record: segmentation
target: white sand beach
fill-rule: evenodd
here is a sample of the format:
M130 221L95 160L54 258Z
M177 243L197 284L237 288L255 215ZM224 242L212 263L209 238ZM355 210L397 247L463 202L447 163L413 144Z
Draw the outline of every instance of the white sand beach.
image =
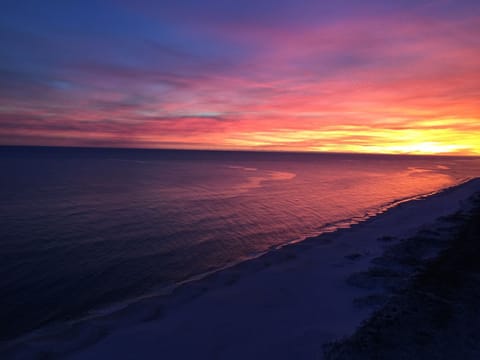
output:
M420 257L432 257L442 246L442 242L452 229L444 217L470 208L469 198L480 189L480 179L475 179L430 196L406 202L362 223L287 246L182 286L169 295L142 300L123 309L107 315L94 317L68 325L63 325L29 334L4 347L2 358L30 359L48 355L74 359L238 359L323 359L323 344L351 334L375 310L375 304L366 306L358 299L370 299L387 294L389 286L379 285L377 280L359 275L368 270L374 259L378 259L387 248L422 232L433 234L428 249L423 248ZM410 271L407 266L402 271Z

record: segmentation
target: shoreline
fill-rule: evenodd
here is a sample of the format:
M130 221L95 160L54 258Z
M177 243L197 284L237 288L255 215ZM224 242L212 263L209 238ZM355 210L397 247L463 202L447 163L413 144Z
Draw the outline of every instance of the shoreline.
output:
M55 320L47 323L37 328L30 329L18 335L7 338L0 339L0 348L3 343L12 343L27 337L31 334L44 331L64 325L73 326L77 323L91 320L100 317L108 316L140 302L154 298L161 298L166 296L170 296L179 288L215 275L216 273L224 271L237 266L244 262L248 262L266 256L270 253L278 251L283 248L309 240L313 240L330 233L334 233L368 221L405 202L419 200L444 192L461 185L473 179L473 177L457 178L457 183L451 184L439 189L427 192L395 199L367 209L366 208L363 214L326 223L320 227L315 232L307 233L302 236L281 244L272 246L265 250L248 254L237 260L231 262L224 265L175 282L168 285L154 288L149 292L138 296L125 299L96 307L82 314Z
M237 335L242 335L245 328L253 325L252 320L262 321L262 335L272 329L276 336L269 334L264 340L278 345L278 339L291 339L291 331L284 329L280 332L272 328L272 324L256 317L278 316L290 310L289 328L298 323L292 316L296 315L292 305L306 305L318 323L323 321L324 326L310 322L302 325L299 331L309 333L292 346L298 349L309 345L310 353L320 356L321 343L331 341L350 332L372 313L373 309L366 307L359 309L351 300L365 295L369 290L355 288L342 281L354 273L367 269L373 259L378 258L385 249L385 242L379 239L389 237L389 244L411 236L421 228L438 218L466 206L465 202L469 195L480 190L480 178L475 178L430 194L397 202L379 213L349 227L288 244L250 259L177 287L170 296L146 298L107 315L92 317L74 324L65 324L33 333L18 339L7 348L7 355L19 355L32 359L36 354L75 355L81 358L116 356L123 354L118 345L126 346L130 351L144 347L141 343L150 343L168 328L178 328L177 336L182 336L186 330L179 323L188 313L204 344L198 343L198 337L193 334L182 342L192 341L198 348L189 355L209 357L218 345L230 351L235 347L235 336L221 340L220 345L212 343L212 327L202 325L202 321L220 324L233 315L226 328ZM336 291L337 300L342 303L337 314L345 317L344 309L350 316L346 319L336 319L324 304L320 309L310 300L322 301L329 288ZM172 356L174 348L163 344L146 348L149 354ZM223 316L215 315L207 319L201 311L222 308ZM253 347L246 352L236 352L238 358L258 354ZM125 340L126 333L144 334L128 344ZM329 296L330 305L335 306L335 296ZM282 294L286 298L277 300L269 298ZM210 342L201 329L210 331ZM249 299L252 294L261 294L256 300ZM283 351L279 351L280 359L288 355ZM312 280L311 284L302 284L306 279ZM416 220L412 220L412 213L418 215ZM310 299L302 300L302 293ZM425 215L425 208L432 212ZM245 316L235 315L238 311ZM265 344L257 344L263 349ZM312 284L317 284L313 291Z
M78 319L71 322L83 321L102 316L107 316L146 299L155 298L172 295L177 289L202 280L216 274L230 269L240 265L245 262L253 261L264 256L268 256L268 254L305 241L314 241L323 236L350 228L369 221L391 209L404 203L420 200L443 193L476 179L475 177L461 179L458 183L443 188L426 193L416 195L394 200L367 211L363 216L344 219L325 224L319 228L319 231L314 234L292 240L280 245L273 246L264 251L245 256L239 260L228 264L222 267L211 270L177 282L152 293L124 301L111 304L101 308L93 310Z

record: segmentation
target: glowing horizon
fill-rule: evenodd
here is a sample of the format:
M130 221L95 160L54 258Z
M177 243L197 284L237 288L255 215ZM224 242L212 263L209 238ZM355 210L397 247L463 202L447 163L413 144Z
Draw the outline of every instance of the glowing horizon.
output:
M300 6L288 0L240 3L211 0L199 3L187 0L159 6L150 1L122 1L104 3L72 1L67 4L45 1L41 7L33 2L24 7L10 1L0 16L0 28L5 54L0 60L0 145L86 146L232 150L316 151L329 152L407 154L480 155L480 5L472 1L400 1L394 4L373 0L361 3L346 0L336 4L322 4L308 0Z

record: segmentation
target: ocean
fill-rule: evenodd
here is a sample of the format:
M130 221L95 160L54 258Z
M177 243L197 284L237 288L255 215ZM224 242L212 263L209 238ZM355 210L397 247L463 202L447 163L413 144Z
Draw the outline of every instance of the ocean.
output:
M480 175L480 158L454 157L211 151L65 148L33 147L0 147L0 299L0 339L9 339L49 324L77 319L145 297L162 294L178 284L257 256L287 244L360 222L406 200L435 192Z

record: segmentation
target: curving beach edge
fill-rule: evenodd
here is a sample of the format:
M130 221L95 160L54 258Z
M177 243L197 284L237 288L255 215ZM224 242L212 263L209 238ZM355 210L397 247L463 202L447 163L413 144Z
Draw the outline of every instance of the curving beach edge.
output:
M480 250L479 235L480 177L427 197L402 203L373 218L348 228L290 245L181 287L167 297L146 299L114 313L36 332L3 345L0 351L1 358L30 359L53 357L80 359L134 359L155 357L169 359L258 359L262 358L291 359L342 359L401 358L413 354L427 358L450 358L456 347L461 346L465 358L478 358L477 335L480 316L472 305L478 294L473 285L478 283L478 266L475 261ZM449 336L449 348L444 348L442 338ZM457 327L469 333L465 336L457 331Z

